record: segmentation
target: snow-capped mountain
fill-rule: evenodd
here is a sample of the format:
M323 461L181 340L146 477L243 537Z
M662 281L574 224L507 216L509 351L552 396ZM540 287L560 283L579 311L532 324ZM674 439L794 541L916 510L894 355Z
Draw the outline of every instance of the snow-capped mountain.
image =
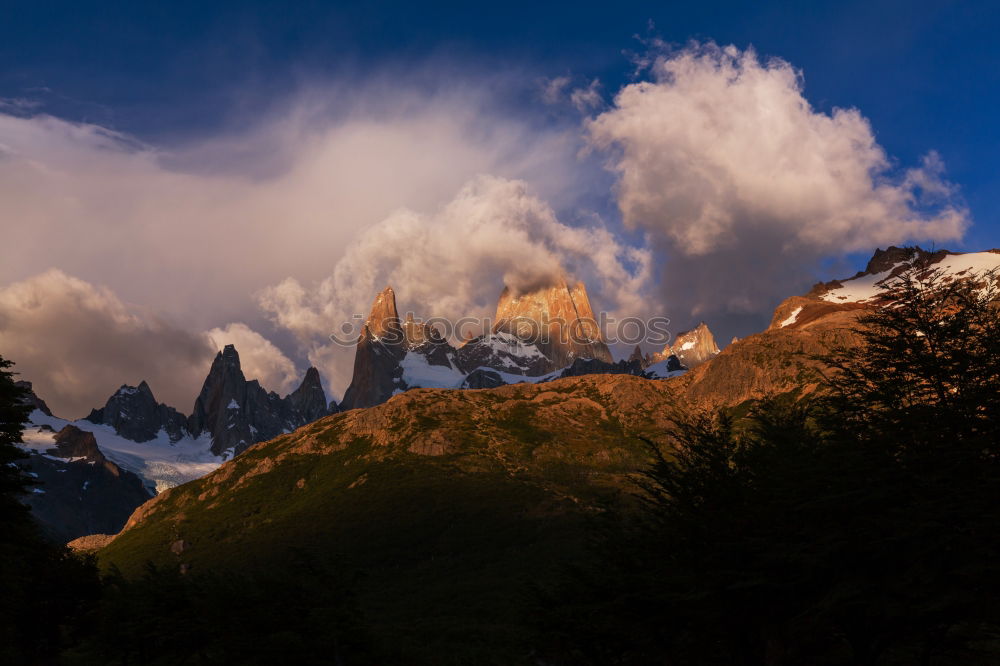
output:
M187 435L187 418L172 407L157 402L148 384L143 380L137 387L122 385L117 392L110 397L103 408L92 410L85 420L98 424L104 424L112 426L117 434L139 443L157 438L162 429L171 441L175 442Z
M664 361L674 355L686 369L692 369L710 360L719 354L720 350L711 332L705 322L702 322L692 330L683 332L677 335L672 344L668 344L662 351L652 355L651 362L655 364Z
M878 249L865 270L850 279L818 285L812 293L823 300L834 303L864 303L879 299L885 295L884 286L891 286L892 279L903 271L915 267L929 271L938 271L947 279L958 279L976 276L1000 269L1000 251L995 250L972 253L954 253L944 250L929 252L918 247L912 248L891 247L884 251Z
M24 500L43 529L52 537L62 542L93 533L108 533L120 529L134 509L152 497L153 493L138 476L110 460L99 448L95 436L70 424L63 425L57 432L52 424L57 421L37 408L32 414L32 420L49 421L41 425L33 423L25 430L23 447L29 455L17 464L37 483Z
M412 388L456 388L479 389L524 382L535 383L584 374L624 373L657 378L672 376L684 370L681 364L669 351L650 370L646 359L614 362L597 324L585 287L581 282L571 286L563 279L556 284L526 294L515 294L505 288L499 297L493 330L454 347L431 326L414 322L411 314L403 323L399 318L394 291L389 286L377 295L357 344L352 382L341 403L341 409L370 407L384 402L394 395Z
M317 370L310 367L299 387L284 398L264 390L256 380L245 380L235 346L229 345L217 354L190 416L186 417L173 408L157 402L150 386L144 381L135 386L122 385L100 409L95 409L84 419L73 421L55 416L33 391L29 395L34 408L25 437L29 447L41 451L52 446L52 436L69 425L93 434L98 448L112 462L137 475L150 490L156 492L202 476L251 445L293 430L330 413Z
M84 419L92 424L107 426L119 437L137 443L163 440L175 444L184 440L201 441L207 439L212 456L224 459L240 453L251 445L290 431L330 413L317 369L309 368L300 386L284 398L262 388L257 380L247 380L242 372L238 353L234 346L228 344L215 358L189 418L172 408L157 401L145 380L137 386L124 385L110 397L103 408L94 410Z
M985 274L1000 270L1000 249L969 253L956 253L945 250L930 252L917 247L890 247L885 250L877 249L864 270L850 278L817 284L805 295L791 297L782 302L775 311L769 330L786 328L800 329L835 311L861 309L892 302L891 287L894 279L906 270L916 269L919 275L939 274L944 280L982 279Z
M137 386L123 385L106 402L83 419L72 421L56 417L27 381L18 383L28 391L27 402L34 407L22 438L29 456L22 466L41 483L26 500L50 535L65 541L85 534L117 532L135 508L160 491L206 475L252 444L289 432L330 413L316 368L309 368L301 385L285 398L264 390L256 380L246 381L235 348L230 345L217 354L190 418L157 401L145 380Z
M69 426L92 435L100 452L116 465L140 478L144 486L154 493L202 476L217 468L227 458L211 453L212 439L208 433L196 438L186 432L181 438L173 440L163 428L153 438L139 442L119 434L112 425L94 423L85 419L74 421L60 418L37 409L32 412L24 433L25 447L42 452L54 446L54 435Z
M227 345L215 358L187 423L187 430L194 439L208 434L211 440L211 452L216 456L233 457L255 443L268 440L329 414L329 410L316 368L308 370L302 383L296 390L284 398L273 392L266 391L256 379L248 381L243 374L238 353L233 345Z
M459 368L467 373L481 367L488 367L515 375L538 376L551 371L552 362L536 345L523 341L513 334L502 332L486 334L473 338L458 348L455 355Z

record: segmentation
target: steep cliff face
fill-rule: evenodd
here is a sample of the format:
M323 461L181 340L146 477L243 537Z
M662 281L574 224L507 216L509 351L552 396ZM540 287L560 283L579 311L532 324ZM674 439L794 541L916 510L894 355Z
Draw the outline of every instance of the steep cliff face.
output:
M250 386L241 369L239 356L234 346L228 345L216 356L189 418L189 430L196 437L207 431L212 436L212 452L218 455L228 452L233 455L253 443L255 434L251 429L252 425L247 417L250 405L258 406L267 403L267 395L256 395L260 388L258 382Z
M858 315L862 310L856 307L823 308L823 314L808 318L796 325L770 329L738 340L729 345L708 363L704 363L675 381L684 398L694 406L710 408L732 406L751 399L795 391L805 395L814 390L820 380L816 372L821 365L812 358L816 355L827 353L833 346L858 344L859 340L854 330Z
M631 372L631 365L615 365L598 327L585 287L581 284L570 286L562 281L556 285L525 294L515 295L507 288L500 296L493 330L467 341L457 349L443 339L432 326L415 321L410 314L405 321L400 321L393 291L389 286L377 295L357 344L352 382L341 403L343 409L370 407L385 402L393 395L411 388L483 388L552 376L572 366L571 372L579 373L590 367L595 372ZM573 364L579 360L594 360L594 364Z
M92 433L68 424L55 435L48 431L50 447L44 447L46 432L31 424L28 428L28 440L36 443L37 448L28 447L29 458L18 463L37 483L23 500L46 533L62 543L87 534L114 532L121 529L132 512L152 496L139 477L123 469L105 457Z
M352 380L340 405L343 410L369 407L383 403L395 394L413 387L458 387L463 375L457 367L454 348L429 324L415 321L411 313L403 322L399 318L394 291L388 285L375 299L357 344Z
M652 364L661 363L672 356L676 357L685 368L693 369L717 356L720 352L713 335L705 322L701 322L696 328L680 333L671 344L666 345L663 350L652 355L650 360Z
M232 456L237 455L254 443L267 440L298 427L327 413L326 400L319 382L318 372L311 368L301 386L285 399L264 389L257 380L247 381L242 371L238 354L234 346L228 344L216 357L188 420L188 429L195 438L206 432L211 434L212 442L211 449L214 454Z
M700 322L696 328L679 334L671 346L672 353L678 358L685 367L692 369L710 360L719 354L720 350L710 330L704 322Z
M507 287L503 290L498 303L493 331L507 333L535 346L549 361L548 371L568 366L577 358L594 359L613 364L613 359L601 333L583 283L570 286L563 279L555 284L529 293L517 294Z
M303 424L317 420L335 411L335 405L333 411L328 406L318 371L315 367L309 367L300 386L285 398L289 420L294 423Z
M341 408L346 410L367 407L386 401L393 394L398 379L402 373L400 362L405 355L405 336L398 316L394 291L388 285L374 300L370 314L360 334L356 349L352 381L341 402Z
M45 402L34 392L32 382L22 380L15 382L16 386L27 391L27 394L24 402L39 410L44 414L51 417L53 414Z
M103 408L92 410L86 420L96 424L111 425L119 435L137 442L145 442L155 438L162 429L173 443L179 440L187 433L187 419L173 408L157 402L148 384L143 380L137 387L124 385L110 397Z

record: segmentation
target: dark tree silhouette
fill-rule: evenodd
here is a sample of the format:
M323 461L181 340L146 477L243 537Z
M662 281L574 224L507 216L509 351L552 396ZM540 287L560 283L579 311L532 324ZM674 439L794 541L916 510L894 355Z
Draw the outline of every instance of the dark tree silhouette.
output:
M17 664L44 664L53 662L60 648L74 641L80 616L98 592L98 579L93 562L74 556L63 546L49 542L42 535L27 509L19 500L20 495L33 484L17 464L25 455L16 445L22 441L23 428L31 409L23 403L27 392L15 384L10 361L0 358L0 564L0 634L4 663Z
M952 281L924 267L915 267L891 283L882 305L859 318L862 346L837 349L827 356L824 389L807 401L788 396L755 403L738 421L721 414L676 413L672 430L653 449L653 464L639 479L645 494L640 512L612 511L601 530L592 565L568 572L564 585L542 596L539 645L543 657L553 664L990 664L1000 660L998 600L1000 596L1000 472L997 468L1000 443L1000 320L994 276Z

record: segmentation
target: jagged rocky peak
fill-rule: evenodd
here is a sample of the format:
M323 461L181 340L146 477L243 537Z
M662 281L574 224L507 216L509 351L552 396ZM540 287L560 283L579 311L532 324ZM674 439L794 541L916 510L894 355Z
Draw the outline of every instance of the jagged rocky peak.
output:
M428 342L434 343L441 341L441 337L437 330L429 324L415 322L413 313L407 313L406 319L403 323L403 330L407 348L416 348Z
M615 363L601 332L584 285L560 279L555 283L522 294L506 287L499 296L494 326L481 334L467 339L456 350L432 328L409 315L399 323L394 294L388 286L376 298L357 345L352 380L341 403L342 409L366 408L385 402L395 394L414 387L458 388L489 388L531 377L531 381L542 381L562 375L612 373L642 374L650 359L644 355ZM395 343L398 325L402 342Z
M345 393L340 407L345 410L372 406L385 401L392 395L396 387L395 382L402 374L400 363L406 352L403 343L405 337L399 321L394 292L388 285L376 297L357 343L352 381Z
M516 336L505 332L497 332L480 335L468 341L456 351L455 356L459 368L465 373L472 373L481 368L488 368L515 375L530 376L544 375L552 370L552 363L535 345L527 343ZM469 387L481 388L484 386L476 385L479 380L474 378Z
M429 324L416 321L410 313L404 321L400 321L393 290L387 286L374 300L371 311L357 343L352 381L341 403L341 410L368 407L384 402L395 393L409 388L404 366L445 368L448 372L458 372L454 365L454 348Z
M34 392L32 382L23 380L15 382L15 386L25 390L26 392L23 402L30 405L34 408L51 417L53 414L45 402Z
M189 430L196 438L206 431L212 435L212 452L219 455L228 450L235 453L253 443L253 434L243 414L248 406L248 383L242 371L238 353L233 345L226 345L215 357L188 421Z
M301 386L284 399L273 392L266 391L256 379L248 381L241 368L238 352L233 345L228 345L217 354L188 421L188 428L195 438L209 432L212 440L212 451L217 455L236 455L252 445L290 431L329 413L317 370L310 368Z
M97 462L102 463L107 459L99 449L95 436L91 432L82 430L74 425L66 425L54 436L55 448L48 449L47 454L55 457L67 459L77 459L82 458L89 462Z
M984 274L1000 269L1000 252L994 250L966 253L956 253L944 249L931 252L918 247L890 247L885 250L877 249L865 269L850 278L818 283L804 296L808 299L819 300L848 307L884 305L894 300L893 290L894 278L913 268L921 275L938 274L944 281L967 280L979 280ZM788 299L782 305L788 304Z
M291 393L285 399L294 417L304 423L314 421L330 413L330 409L327 403L325 393L323 389L318 370L311 365L308 369L300 386Z
M380 340L387 344L400 344L404 338L403 331L397 309L396 304L395 294L391 286L386 286L376 297L374 301L362 335L367 335L376 340Z
M863 275L871 275L886 272L905 262L910 264L921 263L934 263L950 253L948 250L928 251L917 246L911 247L902 247L890 246L884 250L876 249L865 270L859 273L856 277Z
M644 354L640 346L637 344L627 361L630 363L638 363L643 368L647 367L650 363L650 357L648 354Z
M679 334L671 347L673 354L677 356L681 363L690 369L710 360L721 352L709 328L704 322L700 322L696 328Z
M174 443L187 434L187 419L172 407L157 402L148 384L143 380L138 386L122 385L108 400L103 408L93 410L85 419L93 423L111 425L119 435L137 442L149 441L156 438L162 430Z
M563 277L555 283L526 293L518 293L506 286L499 299L493 331L508 333L534 345L549 359L551 370L568 366L577 358L590 358L613 364L612 357L595 318L584 284L579 282L570 286Z
M691 330L680 333L675 339L672 345L668 344L663 351L653 355L652 362L657 363L665 360L673 354L685 368L692 369L710 360L720 353L714 337L705 322L700 322L698 326Z

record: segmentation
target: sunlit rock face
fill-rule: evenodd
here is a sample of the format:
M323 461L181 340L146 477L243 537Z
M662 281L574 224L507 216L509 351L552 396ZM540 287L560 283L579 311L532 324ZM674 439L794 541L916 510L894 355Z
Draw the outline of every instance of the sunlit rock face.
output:
M680 333L671 344L667 344L662 351L652 355L651 360L654 363L662 361L671 356L676 356L684 367L692 369L710 360L719 354L720 350L709 328L705 323L701 322L696 328Z
M114 533L122 527L131 513L153 495L138 476L121 468L102 453L93 434L69 424L56 433L29 422L26 429L28 439L39 445L44 437L50 438L50 447L27 447L28 457L17 463L36 483L22 499L31 509L32 515L47 535L61 542L94 533Z
M352 380L340 405L342 410L369 407L385 402L394 394L415 386L446 386L460 383L462 375L456 366L454 357L455 349L430 325L415 321L411 313L404 322L399 319L394 290L387 285L376 297L357 344Z
M503 290L498 303L493 333L506 333L533 344L549 359L551 370L568 366L577 358L594 359L612 364L613 359L600 331L584 285L581 281L571 286L564 280L559 280L556 284L527 293L517 294L508 287Z

